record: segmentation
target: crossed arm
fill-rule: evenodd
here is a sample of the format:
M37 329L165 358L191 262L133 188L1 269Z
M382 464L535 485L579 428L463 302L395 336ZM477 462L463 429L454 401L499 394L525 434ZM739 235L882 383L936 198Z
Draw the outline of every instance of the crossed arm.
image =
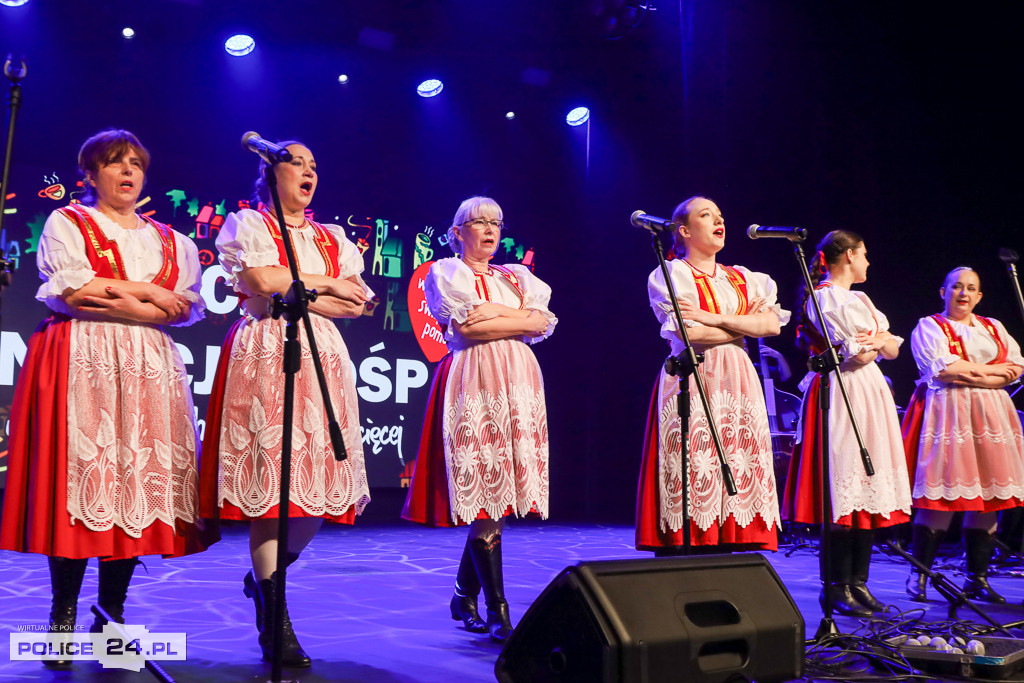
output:
M174 324L187 320L191 313L192 303L182 295L151 283L130 281L96 277L78 290L68 290L61 296L67 306L78 311L81 318L91 320L102 320L136 322L155 324Z
M764 303L764 298L757 298L750 302L747 313L742 315L713 313L704 310L688 300L678 299L680 310L684 318L699 323L703 326L688 328L687 333L692 342L710 345L729 342L744 336L758 338L778 335L781 329L778 317L773 311L758 311Z
M329 318L355 318L361 316L368 296L355 275L342 279L333 278L328 276L300 273L300 277L307 289L317 290L318 300L309 303L309 310ZM260 295L268 298L277 293L284 294L292 284L292 278L289 269L279 266L262 266L243 269L239 276L251 290Z
M1020 365L1007 362L989 365L962 360L957 360L949 365L935 377L944 383L982 388L1002 388L1015 381L1019 378L1024 370Z
M473 308L463 323L456 322L452 323L457 332L470 339L485 341L521 336L534 337L543 335L548 326L547 318L539 311L531 309L516 309L500 304L487 302Z

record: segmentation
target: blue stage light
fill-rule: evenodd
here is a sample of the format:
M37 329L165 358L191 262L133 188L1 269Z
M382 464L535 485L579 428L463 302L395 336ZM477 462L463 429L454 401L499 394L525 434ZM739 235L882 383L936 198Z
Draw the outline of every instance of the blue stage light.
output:
M243 56L252 52L255 47L255 41L251 36L243 34L237 34L230 37L225 43L225 49L231 56Z
M588 121L591 113L587 107L576 107L567 114L566 121L570 126L579 126Z
M508 120L512 120L516 117L515 112L511 111L508 111L504 117Z
M133 38L135 35L135 30L130 27L126 27L122 30L122 34L124 38L129 39Z
M12 7L17 7L26 4L29 0L0 0L0 5Z
M338 76L338 82L341 84L347 84L349 80L349 78L347 74L342 74Z
M439 94L443 89L443 83L437 79L429 79L424 81L417 86L417 93L422 97L433 97Z

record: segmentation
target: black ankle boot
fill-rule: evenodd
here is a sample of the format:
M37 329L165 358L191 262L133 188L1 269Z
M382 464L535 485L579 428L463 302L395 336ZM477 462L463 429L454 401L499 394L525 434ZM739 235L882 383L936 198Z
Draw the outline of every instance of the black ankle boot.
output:
M257 585L259 598L263 616L263 626L259 634L259 643L261 647L264 661L273 661L273 634L276 599L275 572L270 579L260 580ZM297 668L306 668L311 666L311 661L298 642L285 603L282 622L282 665Z
M507 601L504 594L501 545L501 535L495 535L489 542L483 539L474 539L470 541L470 550L485 597L487 608L487 628L491 639L496 642L505 642L512 633L512 628Z
M850 592L857 602L872 612L883 612L887 610L886 605L875 598L867 587L874 535L874 531L870 529L854 529L852 533L851 573Z
M478 595L481 588L481 584L475 568L467 539L460 562L457 574L454 594L450 602L451 615L453 620L462 621L467 631L478 633L488 633L488 628L481 618L478 612Z
M914 524L912 528L912 552L914 559L930 569L942 540L945 532L932 529L924 525ZM914 601L923 602L927 600L926 588L928 579L927 575L912 567L911 572L906 581L906 592Z
M972 600L978 600L994 604L1003 604L1007 601L991 587L987 579L988 567L993 547L993 535L982 529L964 529L964 535L966 546L966 560L968 576L963 588L965 596Z
M124 606L129 585L133 575L135 567L138 562L137 558L102 561L99 564L98 597L97 604L105 610L116 623L124 623ZM95 633L100 633L107 621L97 615L89 631Z
M243 579L243 594L248 598L252 599L254 603L255 615L255 622L257 630L262 630L263 618L262 607L258 595L258 589L253 570L250 569ZM299 558L300 553L286 553L286 566L289 567Z
M51 583L52 599L48 630L52 633L58 633L69 638L74 634L77 612L77 603L87 563L87 559L73 559L58 557L48 557L49 568ZM71 667L71 660L43 660L44 666L53 669L66 669Z
M824 557L820 562L821 577L824 585L819 599L823 609L825 605L826 589L834 612L842 615L858 617L869 617L872 613L857 600L851 592L852 570L853 535L850 529L833 529L828 532L830 536L830 551L829 566L825 566Z

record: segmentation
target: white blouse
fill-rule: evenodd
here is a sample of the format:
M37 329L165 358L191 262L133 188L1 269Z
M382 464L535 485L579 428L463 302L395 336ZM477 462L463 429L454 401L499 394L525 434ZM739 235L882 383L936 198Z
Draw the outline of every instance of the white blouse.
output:
M911 341L911 348L921 376L921 381L926 382L930 389L939 389L949 385L937 379L937 375L962 357L950 352L948 339L937 322L929 316L920 319L912 334ZM995 340L983 326L972 317L969 324L946 319L956 334L962 339L965 352L969 361L984 364L992 361L998 356L998 346ZM1007 361L1024 367L1024 361L1019 344L1008 333L1002 323L994 319L990 319L997 330L1000 338L1007 348Z
M834 285L817 289L814 293L821 307L832 343L841 344L842 352L846 358L868 351L868 347L856 341L858 335L865 334L874 336L889 329L889 323L885 315L875 307L867 295L860 291L848 290ZM818 331L821 332L813 304L808 299L805 309L807 317ZM902 337L893 336L899 346L905 341Z
M243 311L256 318L265 317L269 312L270 299L252 291L238 275L246 268L265 267L282 267L277 244L265 224L263 213L250 209L244 209L228 215L216 240L221 263L228 275L228 283L238 292L248 297L242 304ZM327 265L315 239L315 231L311 225L304 223L303 227L290 229L299 272L313 275L327 275ZM362 256L340 226L332 224L321 224L339 244L337 280L355 276L369 299L375 294L360 277L364 267Z
M65 291L79 289L93 280L97 275L87 258L84 238L78 225L59 211L53 211L48 218L38 243L37 264L40 276L44 280L35 297L56 312L76 318L77 311L67 306L61 297ZM85 206L105 236L116 244L121 255L127 280L137 282L151 282L163 267L163 248L158 230L141 219L137 229L125 229L97 209ZM190 317L176 326L190 325L204 318L205 304L200 295L201 277L197 248L190 238L174 231L179 275L174 290L192 303Z
M648 279L649 301L661 326L661 336L670 342L673 355L682 352L683 344L677 333L678 328L662 270L658 268L651 273ZM766 274L752 271L742 266L732 266L742 274L746 282L748 302L763 297L764 302L757 312L773 311L779 319L780 325L788 324L791 316L790 312L783 309L777 300L778 294L777 284ZM699 306L700 300L693 269L680 258L667 262L677 298L691 302L695 306ZM739 310L739 295L729 280L726 269L716 266L710 281L721 310L725 313L734 314ZM684 318L684 324L688 327L701 326L698 322Z
M480 342L465 338L456 331L453 322L463 323L473 308L487 302L482 291L478 291L476 275L471 267L458 258L452 257L436 261L431 266L425 282L425 293L428 307L432 315L446 328L445 341L452 350L462 349ZM504 275L492 268L481 278L490 302L504 305L516 309L537 310L549 321L547 327L542 335L534 337L523 337L522 341L533 344L550 337L558 321L548 307L551 295L551 288L538 278L526 267L519 264L511 264L504 266L514 274L522 292L522 297Z

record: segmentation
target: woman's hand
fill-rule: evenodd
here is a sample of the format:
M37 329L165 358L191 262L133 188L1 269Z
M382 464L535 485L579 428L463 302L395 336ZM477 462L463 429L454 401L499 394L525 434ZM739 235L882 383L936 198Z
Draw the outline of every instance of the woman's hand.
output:
M179 322L187 316L189 312L187 306L183 314L180 310L176 315L169 315L154 303L143 301L124 290L112 286L105 288L109 298L92 296L85 296L78 310L86 314L93 313L99 313L111 318L140 322L158 323L158 324Z
M548 325L548 320L541 312L531 309L526 320L529 326L526 336L533 337L541 336L547 331Z
M702 309L688 300L678 299L679 308L683 318L689 320L713 327L718 327L721 323L721 315L706 311Z
M475 306L467 316L466 320L462 325L469 326L488 320L506 315L508 308L500 304L488 302Z
M857 335L855 339L857 343L864 347L866 351L879 351L884 347L888 340L888 339L881 334L873 335L865 333L862 333Z
M761 308L765 305L766 299L763 297L758 297L748 302L747 308L746 315L753 315L761 312Z
M358 306L364 304L368 299L364 288L358 283L348 279L337 280L329 286L329 291L325 293L352 303Z

